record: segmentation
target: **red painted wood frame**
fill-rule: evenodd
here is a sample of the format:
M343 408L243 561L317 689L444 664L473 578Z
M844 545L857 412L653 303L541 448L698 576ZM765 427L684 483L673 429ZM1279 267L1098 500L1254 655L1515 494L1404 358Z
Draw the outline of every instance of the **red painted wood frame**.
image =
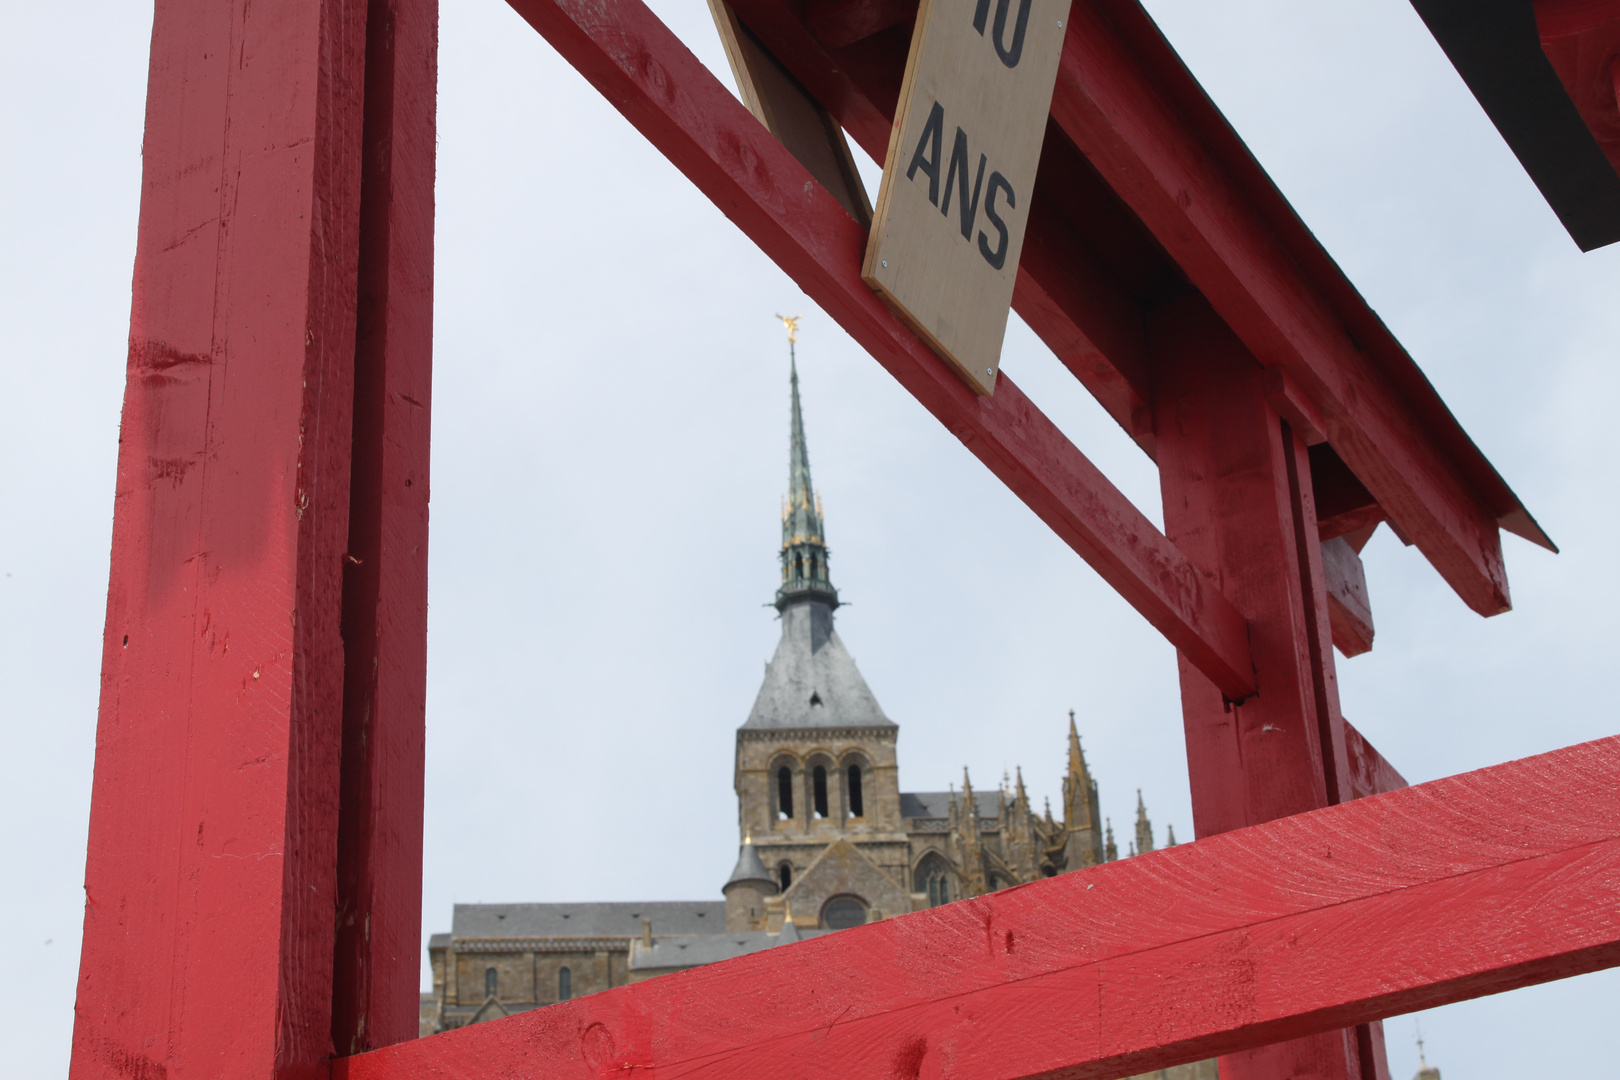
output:
M291 0L279 6L164 0L157 4L90 845L73 1076L284 1077L337 1073L356 1077L618 1071L664 1067L902 1076L1101 1076L1220 1053L1225 1077L1384 1076L1376 1017L1617 963L1617 836L1611 801L1620 748L1604 741L1410 790L1339 714L1316 507L1317 452L1325 445L1365 487L1335 517L1392 521L1478 611L1507 606L1496 525L1541 533L1291 214L1131 0L1076 0L1016 306L1160 465L1167 532L1157 532L1010 382L977 399L858 281L863 230L637 0L515 0L514 6L891 373L1178 647L1198 836L1192 845L388 1050L415 1034L419 935L436 7L432 0ZM885 144L904 3L812 3L807 24L778 0L741 0L742 19L864 145Z

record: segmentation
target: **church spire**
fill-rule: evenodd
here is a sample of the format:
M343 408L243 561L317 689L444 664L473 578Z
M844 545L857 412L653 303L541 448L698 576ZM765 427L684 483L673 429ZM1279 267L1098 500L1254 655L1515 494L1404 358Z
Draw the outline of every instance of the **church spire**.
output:
M791 405L789 494L783 512L782 583L776 594L775 606L780 611L799 601L818 601L835 610L839 603L837 593L830 581L821 510L812 485L796 369L796 338L798 317L780 317L789 329Z

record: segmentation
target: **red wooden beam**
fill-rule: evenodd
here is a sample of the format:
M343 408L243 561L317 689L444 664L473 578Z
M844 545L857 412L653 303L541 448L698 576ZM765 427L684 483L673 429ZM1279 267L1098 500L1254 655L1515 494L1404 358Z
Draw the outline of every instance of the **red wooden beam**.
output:
M432 343L437 0L370 0L366 40L364 156L359 243L358 314L349 534L343 568L344 708L332 1040L339 1052L354 1053L418 1037L424 768L430 406Z
M1147 1070L1620 964L1620 806L1610 795L1620 784L1620 739L1610 738L1274 822L435 1036L334 1063L334 1080L522 1076L585 1080L642 1074L704 1080L838 1076L844 1080L1103 1078Z
M606 6L579 0L512 0L512 5L709 198L1010 488L1228 696L1240 700L1254 691L1246 624L1241 614L1003 374L994 398L977 397L859 278L867 235L853 219L639 0L623 0Z
M1473 609L1488 616L1509 609L1498 524L1551 545L1456 423L1414 364L1305 229L1134 0L1079 0L1073 9L1051 116L1122 196L1263 365L1282 368L1321 412L1325 436L1393 520Z
M366 5L319 0L272 3L164 0L155 5L127 377L119 450L112 555L86 873L86 907L71 1069L72 1077L296 1077L320 1075L331 1052L333 943L344 656L340 632L342 568L350 517L349 484Z
M1488 615L1507 609L1507 594L1497 531L1499 525L1551 548L1551 543L1459 426L1413 362L1303 225L1135 0L1083 0L1074 13L1053 101L1053 119L1234 329L1262 363L1287 373L1331 431L1322 431L1392 517L1471 606ZM1150 397L1130 317L1144 318L1160 300L1129 297L1112 279L1105 294L1092 287L1093 280L1118 277L1119 265L1093 270L1097 255L1051 231L1030 230L1038 245L1026 250L1014 307L1144 448L1153 453L1153 434L1139 419ZM807 23L782 0L737 0L738 14L865 148L880 160L886 149L893 94L905 56L904 25L896 25L895 2L821 3L806 8ZM1095 217L1096 206L1074 204L1072 192L1058 201L1071 221ZM855 42L850 37L880 24L890 28Z

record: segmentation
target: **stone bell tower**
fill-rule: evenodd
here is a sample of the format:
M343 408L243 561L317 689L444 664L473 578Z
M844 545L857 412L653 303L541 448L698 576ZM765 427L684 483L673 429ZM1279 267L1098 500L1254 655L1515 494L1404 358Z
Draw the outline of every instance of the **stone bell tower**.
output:
M817 926L825 903L846 892L873 910L910 910L904 887L909 869L909 846L901 816L896 757L897 726L884 713L833 626L840 598L831 581L822 513L811 479L795 357L790 363L790 433L789 490L782 517L781 576L774 603L781 621L781 637L747 721L738 729L735 785L739 800L739 838L747 838L779 892L779 901L801 925Z

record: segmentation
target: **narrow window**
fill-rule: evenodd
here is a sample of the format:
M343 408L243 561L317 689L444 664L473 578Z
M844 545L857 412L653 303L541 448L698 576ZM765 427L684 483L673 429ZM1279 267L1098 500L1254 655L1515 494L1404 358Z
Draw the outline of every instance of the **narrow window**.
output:
M565 966L559 969L558 980L558 1001L570 1000L572 994L571 968Z
M827 778L826 769L818 764L813 771L812 790L814 817L819 818L828 818L828 801Z
M864 806L861 769L859 765L849 765L848 770L849 816L856 818L864 817Z
M949 888L946 868L941 860L931 855L918 869L917 876L918 891L926 893L929 907L950 903Z
M786 766L782 766L777 771L778 800L778 820L790 820L793 816L793 791L792 774L790 768Z
M491 998L496 997L498 981L498 975L497 971L494 967L486 968L485 977L485 990L486 998Z
M792 885L792 869L790 863L784 862L779 865L778 871L780 891L784 892Z

